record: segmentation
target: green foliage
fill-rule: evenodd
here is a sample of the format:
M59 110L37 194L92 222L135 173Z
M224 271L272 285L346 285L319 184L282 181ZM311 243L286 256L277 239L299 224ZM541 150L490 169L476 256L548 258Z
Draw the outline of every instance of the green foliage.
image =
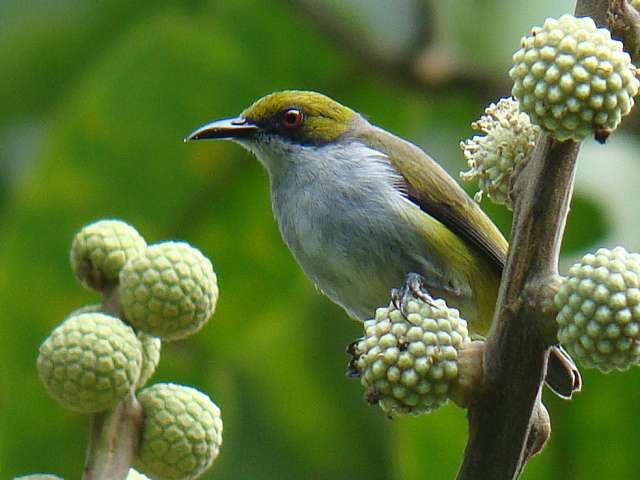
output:
M361 386L343 376L348 358L343 349L362 329L317 292L296 265L281 241L270 211L267 177L258 164L236 145L208 142L184 145L182 137L207 120L236 114L262 94L287 87L319 90L368 115L371 120L424 146L454 174L464 166L457 144L471 132L467 125L491 101L463 88L447 90L445 95L414 90L370 66L363 66L286 2L249 0L130 3L116 0L88 4L69 0L28 8L13 0L0 7L7 28L0 31L0 60L7 75L0 76L0 140L22 125L36 125L36 148L31 152L28 135L21 147L31 154L16 176L8 177L6 151L0 149L0 478L34 471L53 471L66 478L78 478L82 467L86 419L61 410L38 381L35 363L38 345L69 311L97 300L96 294L78 288L69 266L68 253L73 233L94 218L120 217L131 223L147 238L187 240L212 259L221 286L217 312L196 338L165 345L155 381L176 379L214 395L225 416L225 441L215 467L204 477L218 480L243 478L386 479L453 478L467 437L464 412L451 405L429 416L390 421L363 401ZM555 433L544 455L532 461L524 478L632 478L635 474L635 446L640 442L640 431L631 428L640 376L635 373L605 377L586 372L587 391L570 404L548 398ZM565 245L578 254L607 233L606 211L584 191L573 202L580 217L572 219ZM508 214L489 206L499 217L503 230L508 231Z

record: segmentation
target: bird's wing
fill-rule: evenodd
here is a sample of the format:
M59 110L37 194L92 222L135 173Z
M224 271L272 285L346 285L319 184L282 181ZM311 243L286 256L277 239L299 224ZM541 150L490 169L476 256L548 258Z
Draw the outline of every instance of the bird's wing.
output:
M386 153L390 161L406 182L406 190L409 198L428 214L435 218L486 256L498 271L502 271L505 263L508 243L495 225L478 205L442 167L418 147L384 130L374 126L360 130L359 136L369 145Z

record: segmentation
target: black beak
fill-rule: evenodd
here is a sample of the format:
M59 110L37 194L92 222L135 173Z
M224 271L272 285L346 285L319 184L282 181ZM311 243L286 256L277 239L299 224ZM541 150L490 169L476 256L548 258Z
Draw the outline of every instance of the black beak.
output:
M214 121L204 125L197 129L184 139L185 142L193 140L210 139L236 139L249 137L258 131L258 127L245 118L239 117Z

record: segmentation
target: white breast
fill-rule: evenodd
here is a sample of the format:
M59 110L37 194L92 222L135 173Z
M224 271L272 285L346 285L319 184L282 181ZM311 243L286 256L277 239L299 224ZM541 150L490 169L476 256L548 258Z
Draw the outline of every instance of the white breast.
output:
M345 145L301 146L273 139L271 143L249 146L270 173L272 205L283 239L305 272L328 297L345 308L350 315L361 320L371 316L377 307L387 303L390 289L402 285L405 275L411 271L422 273L432 271L428 244L406 219L403 210L419 208L406 198L402 190L403 181L384 154L355 141Z

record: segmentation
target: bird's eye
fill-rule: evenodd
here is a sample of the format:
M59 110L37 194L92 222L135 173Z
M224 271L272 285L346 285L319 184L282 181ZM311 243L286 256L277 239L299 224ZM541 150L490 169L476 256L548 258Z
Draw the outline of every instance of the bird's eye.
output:
M303 120L303 114L300 110L296 109L290 109L285 111L282 121L283 126L289 129L293 129L298 128L302 124Z

